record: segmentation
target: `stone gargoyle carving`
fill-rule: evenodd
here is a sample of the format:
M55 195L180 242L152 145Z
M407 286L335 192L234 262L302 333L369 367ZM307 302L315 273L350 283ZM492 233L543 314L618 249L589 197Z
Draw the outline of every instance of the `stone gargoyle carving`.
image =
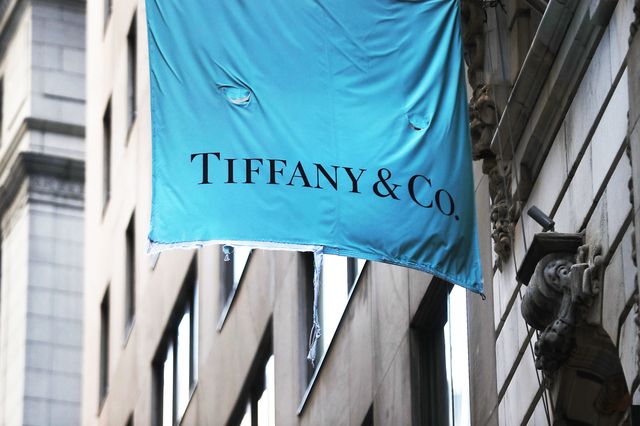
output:
M584 234L537 233L518 272L518 279L528 286L521 305L522 315L529 325L540 332L534 348L536 368L542 370L548 379L547 384L554 402L554 425L593 424L605 426L621 424L628 412L631 400L617 349L603 328L597 313L597 300L603 286L604 260L600 246L591 247L584 245Z
M588 245L579 246L577 255L570 253L554 253L544 256L538 263L522 302L522 313L527 323L541 332L535 345L536 368L549 372L556 371L569 357L575 345L575 329L584 319L586 311L591 305L594 298L600 291L603 272L603 260L600 247L595 248L591 254Z

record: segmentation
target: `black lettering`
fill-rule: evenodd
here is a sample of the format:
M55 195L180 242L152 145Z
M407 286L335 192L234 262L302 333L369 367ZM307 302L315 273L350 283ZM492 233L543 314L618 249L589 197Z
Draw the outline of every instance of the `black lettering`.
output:
M225 159L226 162L227 160L228 166L228 178L226 182L225 183L229 184L233 184L238 183L234 181L234 161L237 159Z
M314 188L323 189L320 185L320 174L322 174L332 187L336 190L338 189L338 166L330 166L334 168L334 177L332 178L324 167L321 164L315 163L314 164L316 167L317 184Z
M425 208L432 208L433 204L433 200L427 205L423 204L417 200L415 193L415 181L419 178L424 179L427 183L430 188L432 185L430 179L422 175L415 175L410 178L408 185L409 194L412 200L417 204Z
M349 192L356 193L360 193L358 189L358 182L361 177L366 170L367 169L360 169L359 168L360 172L357 178L354 175L352 171L353 169L349 167L343 167L346 172L351 180L352 184L352 190Z
M252 181L252 173L258 174L259 176L260 172L259 168L253 169L252 168L252 162L255 161L259 162L262 166L264 160L257 158L245 158L246 174L246 179L244 183L247 184L252 184L256 183Z
M436 193L435 195L435 199L437 207L443 214L447 216L451 216L454 212L455 208L454 201L451 195L447 191L443 189L439 189ZM450 208L448 212L445 212L441 204L440 195L442 194L444 193L449 200Z
M268 159L269 164L269 168L270 178L268 184L275 185L279 184L276 180L276 174L283 175L283 169L276 169L276 162L279 162L283 164L283 166L286 166L286 160L276 159Z
M311 186L305 172L303 167L300 161L299 160L295 168L292 176L288 184L286 185L290 186L294 186L292 181L296 178L299 178L303 180L303 187L311 187Z
M400 185L395 184L391 183L392 186L389 186L389 180L392 174L390 170L385 168L378 169L378 175L379 181L373 185L373 190L374 194L382 198L390 196L394 199L399 200L399 197L395 196L395 191ZM382 190L380 189L380 185L384 186L385 193L382 193Z
M209 155L215 156L220 161L220 152L204 152L202 153L195 153L191 154L191 163L198 156L202 155L202 181L198 184L212 184L209 180Z

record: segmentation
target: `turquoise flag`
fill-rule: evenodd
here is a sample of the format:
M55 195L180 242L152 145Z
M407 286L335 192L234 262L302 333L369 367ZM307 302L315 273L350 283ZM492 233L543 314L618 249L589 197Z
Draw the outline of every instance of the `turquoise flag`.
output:
M425 271L477 292L483 292L478 247L458 0L396 0L147 0L153 152L153 187L150 238L152 250L211 242L305 250L321 248L324 252L396 264Z

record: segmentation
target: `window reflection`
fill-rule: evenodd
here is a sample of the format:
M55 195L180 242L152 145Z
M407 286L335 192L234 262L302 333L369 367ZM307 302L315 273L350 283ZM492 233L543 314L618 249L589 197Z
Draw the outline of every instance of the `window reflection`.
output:
M275 390L274 383L275 379L274 364L274 358L272 354L265 367L265 386L264 390L259 398L257 405L258 416L258 426L275 426Z
M252 249L245 247L234 247L230 253L223 255L224 260L221 265L222 272L221 283L221 294L220 298L221 316L221 321L219 325L220 328L230 308L231 302L237 290L252 251Z
M318 302L319 318L322 334L317 343L315 369L318 366L333 339L349 299L349 295L358 280L366 262L365 260L335 255L324 255L321 276L321 283ZM313 283L310 282L308 291L313 295ZM314 313L310 305L308 315L310 319Z
M185 411L189 396L190 374L190 352L191 348L190 341L190 314L188 308L179 323L177 333L176 389L176 405L178 417L181 417Z
M245 247L235 247L233 252L231 255L232 259L231 260L233 267L233 286L237 287L244 271L246 265L249 257L251 253L252 249Z
M451 396L449 400L449 426L470 426L469 375L466 306L466 290L459 286L454 286L448 298L448 321L444 328L445 340L445 350L447 362L447 377Z
M163 400L162 409L162 426L173 426L173 372L173 345L170 343L167 349L166 359L163 365L163 371L162 402Z
M466 289L434 278L430 284L411 322L410 344L411 358L411 375L413 418L415 424L431 424L455 426L470 426L470 408L468 374L466 303Z
M241 398L229 424L229 425L246 426L275 426L275 383L274 356L270 355L258 372L253 378L245 394Z
M198 311L197 307L198 299L198 292L197 283L191 272L189 280L192 284L186 291L186 295L179 298L177 307L167 328L163 342L160 346L154 363L155 373L155 425L174 426L178 424L185 412L197 381L198 347Z

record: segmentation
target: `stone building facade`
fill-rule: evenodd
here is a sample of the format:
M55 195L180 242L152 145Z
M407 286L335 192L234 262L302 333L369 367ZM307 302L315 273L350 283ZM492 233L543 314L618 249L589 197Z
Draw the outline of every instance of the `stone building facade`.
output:
M577 421L607 424L631 420L632 408L639 404L636 246L639 234L640 143L638 139L638 62L637 11L632 0L541 0L461 1L468 77L480 240L487 301L469 293L467 300L470 390L461 392L451 371L468 364L453 359L452 353L467 353L466 347L451 351L451 312L460 304L447 302L449 286L423 273L376 263L330 258L324 271L321 310L326 331L317 366L306 361L310 326L311 260L307 254L236 250L227 263L219 246L190 251L171 251L155 257L145 255L151 190L151 158L148 65L144 2L133 0L90 2L87 12L87 137L86 209L85 235L92 235L92 244L86 246L84 360L82 425L244 424L251 417L255 424L402 424L538 425ZM534 205L542 212L537 221L527 214ZM467 405L471 420L461 415Z
M320 311L324 333L315 365L307 360L311 322L313 255L288 252L235 250L227 263L220 247L210 246L195 250L172 250L157 256L146 255L151 193L151 135L145 2L141 0L106 0L87 3L87 141L86 206L85 234L92 237L85 251L85 307L82 425L218 425L229 424L310 425L333 424L372 425L437 424L455 416L458 424L469 424L466 358L466 343L464 299L452 299L451 312L462 307L462 313L449 321L447 303L450 286L425 274L403 268L325 256ZM462 318L461 333L452 333L456 320Z
M639 9L633 0L605 1L506 0L495 2L463 1L465 51L473 93L470 106L474 155L478 172L479 215L484 226L482 250L488 301L468 298L470 332L472 423L486 425L609 424L636 424L639 398L637 251L639 230L640 144L638 137L638 37L636 33ZM541 211L536 222L529 212L534 205Z
M84 78L85 2L72 0L42 0L16 1L0 1L0 353L0 425L59 425L78 424L80 420L83 294L84 124L85 82Z

